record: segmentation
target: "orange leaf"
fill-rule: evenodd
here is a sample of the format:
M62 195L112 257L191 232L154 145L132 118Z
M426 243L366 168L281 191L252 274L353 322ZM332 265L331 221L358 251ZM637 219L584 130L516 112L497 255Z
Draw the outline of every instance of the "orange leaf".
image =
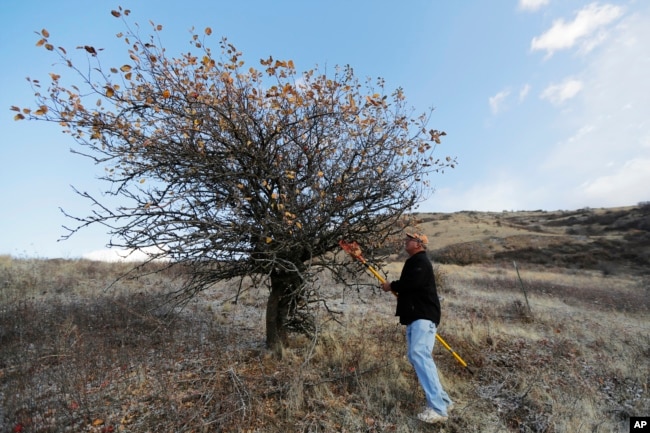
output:
M39 39L41 40L37 41L36 46L39 47L45 44L46 40L47 39Z
M209 27L208 26L205 30L205 34L209 36L210 35L212 34L212 29Z
M354 98L352 94L348 94L349 104L352 109L356 109L356 106Z
M41 34L46 38L48 38L50 36L49 32L45 29L42 29Z
M374 106L378 106L382 104L381 103L373 99L368 96L366 96L366 101L370 104ZM372 98L379 96L376 94L372 96L374 97Z
M15 121L22 120L25 118L22 114L19 113L15 115L14 118Z
M114 89L112 87L108 87L107 85L106 90L106 96L109 97L109 98L114 96Z
M92 423L93 426L99 426L104 424L104 421L105 420L97 418L99 419L95 419Z
M171 95L170 91L166 89L167 90L164 90L162 94L163 98L169 98Z
M120 17L121 15L121 13L119 11L113 10L112 9L111 14L115 17Z
M20 112L20 108L16 106L11 106L10 110Z
M127 72L131 70L133 68L129 65L125 65L127 64L124 65L119 69L123 72Z

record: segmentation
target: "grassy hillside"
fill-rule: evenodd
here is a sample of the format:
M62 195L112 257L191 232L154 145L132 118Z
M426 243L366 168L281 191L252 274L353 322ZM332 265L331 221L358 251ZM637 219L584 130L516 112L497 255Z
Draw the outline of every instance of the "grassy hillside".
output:
M604 209L583 209L575 211L546 211L489 213L463 212L452 214L426 214L420 215L422 229L431 235L433 255L441 263L469 264L484 263L503 264L514 260L548 268L596 270L605 274L640 275L650 274L650 204L644 206Z
M70 260L23 260L0 256L0 432L50 432L73 431L110 432L421 432L627 432L629 416L650 416L650 290L649 263L650 209L646 207L550 212L419 214L420 228L431 236L431 251L439 277L444 315L439 334L472 366L472 375L438 344L433 352L444 384L457 405L445 426L428 426L414 418L425 401L404 352L404 335L394 316L394 297L379 291L360 268L358 290L345 290L325 275L318 283L327 304L314 311L319 317L316 339L295 335L280 361L264 351L264 311L267 293L265 287L249 287L235 300L235 290L225 282L202 294L184 309L170 312L159 305L160 294L174 289L177 282L166 273L112 283L126 265ZM392 277L400 270L402 257L396 256L384 267Z

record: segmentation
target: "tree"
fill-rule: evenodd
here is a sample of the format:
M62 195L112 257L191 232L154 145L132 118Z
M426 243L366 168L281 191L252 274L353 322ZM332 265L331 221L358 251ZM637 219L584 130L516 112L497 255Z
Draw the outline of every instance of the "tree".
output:
M131 29L125 17L130 11L119 8L111 14L122 19L127 32L117 35L127 44L129 61L119 66L106 68L99 62L101 50L89 45L77 47L86 54L88 64L79 68L66 49L54 47L46 30L40 31L37 45L57 54L78 84L65 86L61 74L51 73L47 92L43 93L39 81L30 80L36 96L36 109L14 107L16 119L33 119L59 123L78 145L75 150L106 169L107 194L119 197L119 206L109 206L105 199L76 191L92 203L92 212L86 217L70 216L75 223L65 238L90 225L103 224L111 236L109 246L147 252L150 261L162 259L185 270L187 278L177 294L189 297L221 280L250 277L269 282L270 288L266 314L267 347L279 351L291 327L304 325L304 308L310 300L310 283L318 269L341 266L332 252L341 238L354 239L364 245L377 246L399 230L398 221L422 199L428 188L428 175L454 165L453 158L433 159L433 151L444 132L426 129L432 110L413 119L401 88L386 94L383 79L359 81L350 66L336 67L331 75L313 69L299 74L291 60L261 59L260 68L246 67L240 52L224 38L220 42L220 54L216 57L205 42L213 31L192 32L189 52L170 58L160 42L162 26L153 24L152 34L145 40Z

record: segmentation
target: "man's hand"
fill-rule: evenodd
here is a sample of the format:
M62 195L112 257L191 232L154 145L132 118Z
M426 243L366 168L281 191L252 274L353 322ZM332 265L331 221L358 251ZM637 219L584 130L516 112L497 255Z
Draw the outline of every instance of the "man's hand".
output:
M390 282L386 282L382 284L381 287L383 291L387 292L391 291L391 284Z

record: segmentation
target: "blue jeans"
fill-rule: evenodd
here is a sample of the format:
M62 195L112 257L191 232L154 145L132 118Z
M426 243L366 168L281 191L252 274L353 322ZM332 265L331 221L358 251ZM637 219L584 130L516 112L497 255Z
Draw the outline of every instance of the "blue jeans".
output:
M433 409L441 415L447 416L447 408L452 402L448 395L444 390L439 380L438 372L432 357L432 352L435 341L436 329L436 325L432 322L428 320L416 320L406 327L407 351L407 357L414 368L417 376L426 396L427 406Z

